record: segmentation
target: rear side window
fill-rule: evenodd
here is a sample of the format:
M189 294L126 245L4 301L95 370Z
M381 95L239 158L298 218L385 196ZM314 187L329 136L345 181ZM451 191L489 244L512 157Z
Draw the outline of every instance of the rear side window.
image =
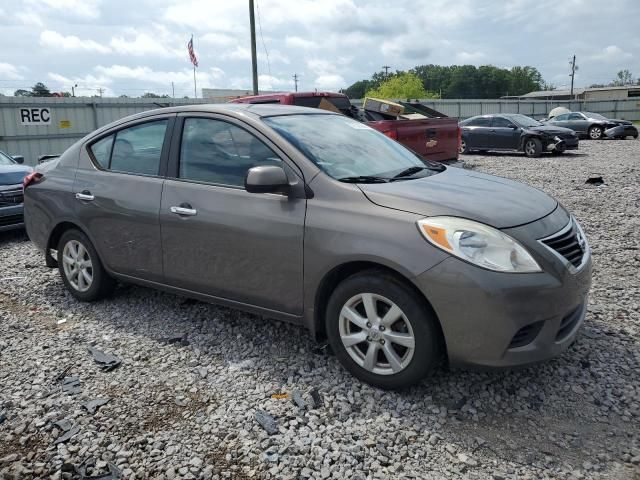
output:
M501 117L493 117L491 123L492 127L503 128L509 127L513 125L513 123L505 118Z
M569 116L569 114L561 114L563 115L559 115L553 118L553 121L564 121L568 120Z
M473 119L467 123L467 126L484 126L488 127L490 123L490 118L486 117L478 117L474 119Z
M571 113L568 118L570 120L582 120L585 118L579 113Z
M91 145L90 149L96 162L104 169L108 169L114 137L116 135L111 135L106 137Z
M146 123L123 129L92 144L90 150L94 159L102 168L120 172L150 175L158 175L162 151L168 120L165 119Z
M187 118L184 123L181 147L179 173L179 178L223 185L243 187L248 168L260 165L281 165L281 160L273 151L254 135L243 129L230 123L219 120L199 118Z

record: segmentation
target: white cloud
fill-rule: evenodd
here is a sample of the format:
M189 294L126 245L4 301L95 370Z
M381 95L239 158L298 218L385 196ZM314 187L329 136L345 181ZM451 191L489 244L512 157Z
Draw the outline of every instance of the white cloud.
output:
M107 46L101 44L91 39L81 39L78 37L73 35L65 36L57 32L50 30L45 30L40 35L40 44L45 47L49 47L54 49L75 50L102 53L110 53L111 49Z
M477 52L479 51L473 52L462 51L456 54L456 58L458 62L466 64L476 64L485 61L486 57L486 54L482 52Z
M632 53L624 51L623 49L616 45L609 45L598 52L588 57L590 60L610 62L617 62L631 59L634 55Z
M24 78L19 72L17 67L13 65L8 63L0 62L0 78L8 80L20 80Z
M48 10L52 10L70 16L80 17L90 19L95 19L100 17L100 8L101 0L27 0L27 6L32 9L45 11Z
M237 40L233 37L227 34L221 33L208 33L204 35L197 38L196 40L198 43L202 43L206 45L221 46L227 46L235 44Z
M344 79L341 75L334 74L330 75L321 75L316 78L314 82L314 86L319 90L326 90L335 91L346 86L346 83Z
M138 32L134 31L133 38L126 39L121 36L113 37L110 42L111 47L115 53L123 55L142 56L153 55L163 57L177 57L186 55L186 41L184 48L179 50L174 47L167 47L164 43L158 36L151 33Z
M15 18L24 25L30 26L43 27L44 23L41 17L37 14L32 11L26 12L19 12L15 14Z
M313 41L307 40L297 36L287 36L285 39L285 44L288 48L299 49L303 49L305 50L314 48L317 45Z
M223 53L219 57L223 59L240 60L251 60L251 52L249 48L241 46L236 46L234 49Z

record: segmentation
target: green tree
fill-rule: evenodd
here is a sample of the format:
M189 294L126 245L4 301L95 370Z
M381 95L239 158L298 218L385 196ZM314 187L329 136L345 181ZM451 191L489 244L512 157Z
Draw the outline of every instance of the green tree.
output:
M632 73L628 69L624 69L617 72L617 76L616 77L611 84L613 86L620 86L631 85L635 82Z
M384 99L409 99L432 98L437 98L436 94L426 91L420 78L414 73L404 72L402 73L397 73L381 83L378 87L367 91L365 96Z
M14 96L17 97L27 97L32 96L32 92L28 90L23 89L19 89L14 92Z
M41 82L37 82L32 88L32 95L30 96L39 97L48 97L52 96L52 95L49 89Z
M143 98L170 98L170 96L166 94L162 95L157 94L152 92L146 92L140 97Z

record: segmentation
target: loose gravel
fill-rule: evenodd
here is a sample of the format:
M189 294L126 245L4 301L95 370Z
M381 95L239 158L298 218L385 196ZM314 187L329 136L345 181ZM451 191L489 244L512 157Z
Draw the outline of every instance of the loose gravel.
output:
M497 372L440 371L410 391L390 393L371 388L348 375L325 349L319 348L301 328L135 286L120 286L113 298L96 304L81 304L66 292L56 270L46 269L41 255L21 233L0 233L0 479L80 478L73 469L90 458L96 474L114 467L126 478L185 479L307 478L322 479L439 479L640 478L640 282L638 275L640 264L640 141L621 141L582 141L580 151L530 160L520 155L493 154L464 156L464 167L524 181L555 196L578 217L587 233L595 257L594 283L585 328L576 343L558 359L517 371ZM110 372L102 369L87 350L91 347L116 356L122 363ZM270 435L256 418L275 420L275 431ZM603 176L604 186L584 185L589 176ZM72 391L62 391L67 383L73 383Z

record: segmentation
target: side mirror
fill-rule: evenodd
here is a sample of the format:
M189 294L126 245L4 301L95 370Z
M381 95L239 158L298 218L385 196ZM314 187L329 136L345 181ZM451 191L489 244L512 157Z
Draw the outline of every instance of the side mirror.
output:
M14 161L15 161L19 164L23 164L24 162L24 157L21 155L13 155L12 157Z
M510 123L509 128L514 129L514 130L519 128L518 126L514 124L511 124Z
M289 181L283 168L275 165L264 165L254 167L249 169L245 178L245 188L247 192L254 193L289 193L290 187Z

